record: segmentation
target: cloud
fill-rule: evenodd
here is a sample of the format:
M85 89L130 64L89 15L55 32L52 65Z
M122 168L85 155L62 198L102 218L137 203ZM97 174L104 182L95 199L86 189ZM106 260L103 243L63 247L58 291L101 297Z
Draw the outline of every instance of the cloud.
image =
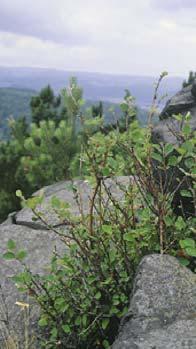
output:
M74 70L153 75L158 75L163 70L168 70L174 74L186 74L189 69L194 69L196 53L195 41L196 33L194 11L190 8L192 1L169 0L160 1L150 0L139 0L135 1L125 0L73 0L60 0L56 1L52 0L0 0L0 12L1 16L0 27L0 65L35 66ZM179 9L186 6L186 17L183 11L173 11Z
M169 12L175 12L179 11L179 10L196 8L196 1L194 0L165 0L161 1L157 0L152 0L151 4L157 8L165 10Z
M87 36L80 32L76 31L74 26L71 22L72 19L77 12L75 8L70 11L71 9L67 7L65 8L63 0L58 0L58 6L54 4L54 1L48 0L33 1L26 0L10 1L0 0L0 12L1 16L0 27L0 31L10 33L35 37L43 40L47 40L65 44L66 45L75 44L79 45L86 41Z

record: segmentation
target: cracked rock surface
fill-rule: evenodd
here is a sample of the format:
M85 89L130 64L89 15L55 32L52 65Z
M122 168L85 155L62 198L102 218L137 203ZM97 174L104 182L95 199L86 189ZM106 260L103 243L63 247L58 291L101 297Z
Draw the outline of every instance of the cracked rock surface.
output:
M119 335L111 349L191 349L196 348L196 276L185 267L181 267L175 258L168 256L152 255L144 258L139 266L134 285L133 293L131 297L129 312L122 322ZM46 273L54 248L61 254L66 253L65 245L61 242L60 238L51 231L46 229L42 223L32 221L33 214L30 209L24 209L17 213L11 214L5 222L0 225L0 254L5 253L8 239L13 239L19 248L25 249L28 254L26 263L34 273ZM38 333L37 324L39 309L32 302L30 298L19 292L10 278L21 270L21 266L14 261L7 261L0 259L0 348L4 349L3 340L9 335L5 320L9 319L9 331L20 338L24 344L24 312L14 303L21 300L30 304L30 330L33 334ZM58 218L48 207L51 197L56 196L69 203L72 214L79 214L70 186L71 182L62 182L44 188L45 199L40 209L44 211L49 222L56 225L61 224ZM107 185L119 200L123 200L123 194L117 183L127 186L131 178L127 177L119 177L114 180L108 180ZM76 181L75 185L79 186L85 212L88 208L91 190L89 184L83 181ZM68 229L67 226L61 229Z
M76 180L72 182L70 181L63 181L59 183L45 187L42 190L44 194L44 201L39 208L41 212L43 212L46 219L48 223L54 226L58 226L62 223L51 208L49 203L54 196L68 203L70 206L71 213L74 215L79 215L79 209L73 194L72 185L77 188L79 194L82 202L84 212L88 213L89 205L89 198L92 192L90 185L87 181L80 180ZM32 220L33 216L32 210L28 208L24 208L19 212L15 215L15 220L16 224L28 226L37 229L44 228L43 222L37 221L35 222ZM106 185L119 200L123 198L123 194L118 185L118 183L121 185L127 186L131 178L127 176L120 176L112 180L110 179L106 180ZM39 195L40 191L38 191L33 195Z
M151 255L143 258L138 268L131 297L129 310L122 322L119 334L115 342L111 349L196 349L196 275L186 268L180 265L178 261L174 257L166 255Z
M51 231L47 229L41 221L32 221L33 215L31 209L25 208L18 212L10 214L5 222L0 225L0 255L5 253L8 240L12 239L16 242L17 248L26 250L28 255L25 261L29 268L35 273L46 273L54 248L60 254L66 253L65 245L61 242L60 237L56 235ZM21 265L15 261L6 261L0 258L0 349L4 347L3 340L9 336L8 330L11 330L12 336L15 334L20 337L23 344L24 328L24 312L16 305L16 301L23 301L27 303L31 302L30 309L30 316L31 330L34 332L38 331L35 328L39 312L37 307L31 303L32 301L23 294L19 292L11 279L16 273L21 271ZM50 207L50 199L54 196L69 203L71 213L75 215L79 215L79 210L74 197L70 181L65 181L43 188L44 196L43 202L39 210L43 212L46 219L49 224L57 226L63 231L68 229L58 218ZM73 183L78 189L80 193L84 211L87 212L89 205L89 197L91 193L90 185L85 181L78 180ZM115 196L121 201L123 194L117 184L128 186L130 177L119 177L113 180L107 180L107 185ZM9 326L6 323L8 316ZM40 194L38 192L33 195Z

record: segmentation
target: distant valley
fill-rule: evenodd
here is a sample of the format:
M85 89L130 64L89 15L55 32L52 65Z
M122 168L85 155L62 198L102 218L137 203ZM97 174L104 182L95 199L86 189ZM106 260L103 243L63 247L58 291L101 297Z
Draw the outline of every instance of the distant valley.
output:
M55 91L58 92L67 85L68 81L71 76L76 76L79 84L83 87L84 93L84 98L90 100L100 100L114 102L119 102L123 97L125 89L129 89L132 94L136 99L138 105L143 108L148 107L151 103L156 77L120 75L107 74L83 72L35 68L20 68L0 67L0 87L4 87L35 90L38 91L49 83ZM161 94L168 94L168 96L175 94L180 88L182 84L183 78L179 77L166 77L163 82L160 91Z
M118 75L94 73L82 72L74 72L49 69L31 68L20 68L0 67L0 138L7 138L8 133L7 124L7 120L10 116L17 118L20 116L26 116L27 120L30 120L31 116L29 104L32 96L37 94L40 90L48 84L50 84L56 94L68 84L69 78L76 75L79 84L83 87L84 97L87 102L87 107L100 100L104 102L104 111L106 122L112 122L112 114L108 111L113 104L117 113L119 113L118 103L123 99L125 89L129 89L134 97L139 108L138 117L143 124L146 120L147 110L151 103L153 94L154 86L156 79L152 77ZM183 79L176 77L167 77L163 82L160 91L160 95L168 94L166 98L163 102L162 106L170 96L176 93L181 87Z

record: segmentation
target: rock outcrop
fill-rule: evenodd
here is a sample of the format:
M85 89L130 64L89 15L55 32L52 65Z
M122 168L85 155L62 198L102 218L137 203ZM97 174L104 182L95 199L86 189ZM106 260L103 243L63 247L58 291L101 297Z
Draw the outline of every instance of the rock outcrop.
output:
M171 119L172 115L176 115L180 113L184 115L189 112L191 113L192 117L190 123L192 130L196 130L196 94L195 92L196 86L195 82L194 84L184 88L169 100L159 116L161 121L154 127L153 132L153 140L156 142L163 142L167 143L176 144L177 140L174 133L170 130L178 130L180 126L178 122Z
M135 280L128 313L123 320L121 326L119 335L111 349L196 349L196 275L186 268L179 265L178 261L173 257L166 255L151 255L145 257L140 263Z
M180 266L175 258L168 256L153 255L144 258L139 267L136 277L129 312L122 322L120 333L112 349L156 349L189 349L196 348L196 295L195 290L196 276L187 269ZM25 249L28 253L26 263L34 273L46 273L54 248L60 254L66 253L65 247L58 236L46 228L42 222L32 220L33 215L30 209L25 209L11 215L0 227L0 254L4 253L9 239L13 239L19 248ZM24 344L24 312L15 302L22 301L30 305L30 313L29 317L30 325L30 337L38 333L37 322L39 310L30 298L19 292L10 278L21 270L21 266L15 262L0 259L0 348L5 348L5 339L16 335ZM45 214L50 223L61 229L68 229L49 207L50 199L55 196L69 203L71 212L78 216L79 211L75 202L73 193L71 189L71 182L61 182L43 189L45 198L40 208ZM124 195L116 183L127 186L130 181L130 177L119 177L115 180L108 180L107 184L112 192L120 201ZM87 211L89 203L90 187L86 181L75 181L74 184L80 192L84 210Z
M154 143L158 143L162 142L166 144L168 143L173 144L179 144L179 141L176 136L182 128L183 122L175 120L172 116L180 113L180 114L184 115L190 112L192 117L190 121L190 124L192 131L196 131L196 82L191 85L184 88L169 100L160 115L160 122L155 126L153 130L152 137ZM175 193L173 201L173 206L177 214L183 214L187 217L194 215L195 211L194 202L189 198L181 196L180 191L183 189L188 189L188 186L192 186L191 180L187 177L179 188ZM170 184L171 191L179 185L179 179L182 180L184 174L176 168L168 173L167 179ZM158 170L156 170L155 175L159 178Z
M60 254L66 253L65 245L61 242L60 237L56 235L45 226L43 222L33 220L33 213L30 208L25 208L17 213L10 214L8 218L4 223L0 225L0 255L2 255L6 250L8 240L13 239L16 243L17 247L26 250L28 254L25 262L34 273L46 273L54 249ZM0 348L4 348L5 344L5 340L9 335L19 337L23 343L24 329L24 311L16 304L16 301L22 301L28 304L30 301L30 330L33 332L38 330L35 327L39 313L37 307L31 303L31 299L18 291L10 277L21 271L21 265L15 261L6 261L0 258ZM82 181L78 180L73 182L65 181L46 187L42 189L44 196L43 202L39 208L44 214L45 218L49 224L63 230L69 228L61 222L55 213L51 208L50 203L51 198L55 196L64 201L69 203L71 213L75 215L79 215L79 210L75 200L72 189L72 185L78 188L80 193L84 211L87 212L89 205L89 197L91 193L91 188L87 181ZM130 177L119 177L115 180L108 180L107 185L113 193L120 200L123 194L116 183L126 186L129 183ZM39 195L38 191L35 195Z
M44 200L43 204L38 208L43 214L49 224L56 227L63 226L61 222L51 207L50 202L54 196L65 202L69 203L71 213L74 215L79 215L79 209L72 190L73 186L77 189L82 203L82 207L85 213L87 213L89 208L89 199L92 191L88 181L80 180L76 180L72 182L70 181L63 181L46 187L35 193L34 196L39 195L42 190L44 196ZM28 226L34 229L42 229L46 226L39 220L35 222L31 219L34 217L32 210L28 208L23 208L20 212L16 213L14 219L16 224ZM118 184L122 185L127 186L131 178L127 176L120 176L115 179L107 179L106 182L107 187L111 190L113 195L117 197L119 200L123 198L123 193L120 189Z

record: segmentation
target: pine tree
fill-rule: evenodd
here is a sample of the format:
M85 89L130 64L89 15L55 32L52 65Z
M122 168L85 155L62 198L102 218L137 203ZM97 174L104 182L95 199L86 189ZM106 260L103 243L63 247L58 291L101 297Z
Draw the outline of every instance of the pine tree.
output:
M61 95L55 96L53 91L49 84L39 92L41 93L38 96L32 97L30 105L31 109L32 117L32 121L38 125L42 121L53 120L57 125L61 120L66 118L66 110L65 108L61 106Z

